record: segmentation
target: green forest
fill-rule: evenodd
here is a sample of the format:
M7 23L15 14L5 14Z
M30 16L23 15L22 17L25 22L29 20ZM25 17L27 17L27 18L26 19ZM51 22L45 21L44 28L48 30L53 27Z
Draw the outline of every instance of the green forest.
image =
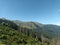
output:
M43 24L36 22L24 22L17 20L10 20L4 19L0 19L0 45L60 45L60 26L48 24L47 26L47 24Z

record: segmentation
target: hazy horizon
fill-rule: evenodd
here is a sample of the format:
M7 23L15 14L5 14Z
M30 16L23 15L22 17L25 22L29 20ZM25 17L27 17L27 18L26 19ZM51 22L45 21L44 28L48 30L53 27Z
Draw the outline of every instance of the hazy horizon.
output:
M0 0L0 18L2 18L2 17L7 19L14 20L28 21L32 21L41 23L46 24L51 24L60 25L60 0Z

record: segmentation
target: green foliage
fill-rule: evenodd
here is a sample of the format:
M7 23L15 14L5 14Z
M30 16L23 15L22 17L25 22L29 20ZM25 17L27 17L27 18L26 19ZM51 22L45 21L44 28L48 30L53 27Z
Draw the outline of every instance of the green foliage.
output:
M59 40L60 38L60 34L59 36L60 32L59 28L60 30L60 27L59 26L55 26L54 24L54 26L50 25L44 25L37 23L31 22L19 23L19 25L14 23L13 21L8 20L4 19L0 19L0 45L54 45L55 42L52 40L56 40L58 36Z
M31 41L35 42L34 41L33 39L35 38L25 35L27 34L21 33L18 31L8 27L4 26L0 26L0 42L1 40L2 44L11 45L15 44L16 45L23 44L27 44L31 42ZM38 40L37 39L37 41L38 41Z
M18 26L12 21L4 19L0 19L0 27L1 25L8 26L9 27L17 30Z

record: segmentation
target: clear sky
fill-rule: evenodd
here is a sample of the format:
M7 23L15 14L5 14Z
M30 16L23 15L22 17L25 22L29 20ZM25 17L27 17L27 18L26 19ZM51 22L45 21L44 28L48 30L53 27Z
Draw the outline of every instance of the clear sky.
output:
M60 25L60 0L0 0L0 18L4 17L5 18L13 20L17 20L28 21L33 21L42 23L47 24L53 24Z

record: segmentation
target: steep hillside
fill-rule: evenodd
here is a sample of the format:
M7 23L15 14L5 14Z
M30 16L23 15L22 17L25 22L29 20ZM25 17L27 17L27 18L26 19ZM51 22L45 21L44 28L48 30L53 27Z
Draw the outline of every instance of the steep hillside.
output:
M41 33L39 32L43 33L46 37L47 35L48 33L48 37L49 36L53 37L52 36L54 37L60 35L60 26L48 24L49 25L39 23L37 22L21 22L21 21L18 23L16 22L18 21L13 21L15 22L13 23L19 24L20 27L27 27L25 28L29 27L31 29L36 30L34 31ZM41 31L42 31L43 32L41 32Z
M12 21L6 19L0 18L0 25L2 25L7 26L16 30L17 30L18 26Z
M53 45L60 41L60 26L48 24L49 25L39 23L37 22L27 22L17 21L13 21L5 19L0 19L0 44L9 45L34 45L32 44L37 45ZM56 41L58 42L55 42Z
M39 34L42 33L43 33L44 36L50 37L51 35L51 37L60 36L60 26L55 25L51 25L47 24L49 25L39 23L37 22L25 22L16 20L14 21L9 20L5 19L0 19L0 25L2 25L12 28L16 30L18 30L18 29L23 31L23 30L27 31L25 30L30 30L28 31L32 30L36 32L38 36L38 32Z

